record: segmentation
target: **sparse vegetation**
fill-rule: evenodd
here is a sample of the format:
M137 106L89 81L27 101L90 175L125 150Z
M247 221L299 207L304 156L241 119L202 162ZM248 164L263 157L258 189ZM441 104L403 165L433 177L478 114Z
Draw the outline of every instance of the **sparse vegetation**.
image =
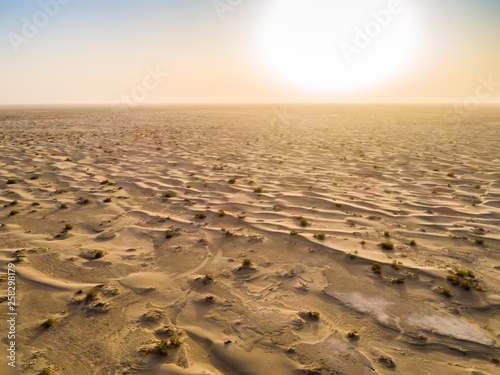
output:
M300 234L296 231L292 231L291 230L290 235L297 235Z
M68 223L66 223L64 229L66 231L72 230L73 229L73 225L72 225Z
M6 183L9 184L15 184L18 182L14 179L8 179Z
M160 354L166 356L168 356L170 351L170 345L169 341L165 340L162 340L156 345L155 350Z
M451 172L446 175L449 177L455 177L455 173Z
M87 205L91 203L90 199L89 199L85 197L81 197L77 199L76 203L83 205Z
M86 300L88 300L88 301L97 299L98 295L98 292L96 290L92 289L86 294Z
M171 198L175 196L171 193L168 192L163 195L165 198Z
M394 260L390 265L393 269L397 270L401 269L400 268L396 260Z
M319 320L320 318L320 313L317 311L309 311L308 314L309 317L314 320Z
M312 235L314 236L313 237L320 240L324 240L326 237L325 233L316 233Z
M244 268L248 268L253 266L253 262L249 259L244 259L242 262L242 267Z
M20 212L16 210L11 210L9 214L11 216L13 216L19 214Z
M61 203L60 207L61 209L65 209L69 207L68 206L66 203Z
M385 238L386 237L390 237L390 232L386 231L384 233Z
M358 339L359 337L358 331L354 329L352 329L347 333L347 337L350 339Z
M337 203L334 205L338 208L342 207L343 206L339 203Z
M385 250L393 250L394 248L394 244L391 242L383 242L379 244L380 247Z
M403 284L405 281L405 279L403 278L396 278L391 282L398 284Z
M362 245L365 245L367 243L365 242L367 241L364 240L360 241L361 246Z
M415 240L411 240L409 244L411 246L416 246L417 244Z
M103 200L104 203L108 203L112 202L112 198L110 197L108 197Z
M474 240L476 244L481 245L485 244L484 243L484 239L479 238L475 238Z
M262 193L263 189L260 187L258 187L254 189L254 193Z
M237 218L240 219L245 219L246 217L246 215L237 215Z
M97 250L95 253L94 257L95 259L99 259L103 257L104 255L104 251L102 250Z
M57 375L48 367L46 368L45 368L38 374L41 375Z
M381 270L382 267L381 266L379 263L376 262L371 265L371 269L374 273L379 274L381 274L382 271Z
M228 180L228 183L231 184L235 184L236 183L236 179L234 178L232 178Z
M175 337L171 337L170 340L170 342L171 346L176 347L178 347L182 345L182 341Z
M47 319L44 323L43 321L42 325L45 328L50 328L54 326L55 322L56 321L52 318Z
M174 236L173 233L169 232L166 233L166 238L169 239L173 237Z
M205 219L207 217L206 214L202 213L200 213L196 216L200 219Z
M205 284L213 282L215 279L213 275L211 274L206 274L204 277L203 281Z
M441 294L447 297L447 298L451 298L453 295L453 294L450 289L446 287L442 287L440 290L440 294Z
M32 180L36 180L40 177L36 175L33 175L33 177L32 175L30 179Z
M218 215L220 216L218 217L222 217L226 216L226 214L224 210L219 210Z

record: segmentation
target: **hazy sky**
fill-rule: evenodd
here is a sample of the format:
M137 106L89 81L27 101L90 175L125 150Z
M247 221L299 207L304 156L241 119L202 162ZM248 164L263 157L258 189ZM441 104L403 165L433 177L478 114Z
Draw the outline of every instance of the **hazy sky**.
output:
M108 105L122 103L274 102L481 102L500 102L500 1L494 0L307 0L0 0L0 104L98 103Z

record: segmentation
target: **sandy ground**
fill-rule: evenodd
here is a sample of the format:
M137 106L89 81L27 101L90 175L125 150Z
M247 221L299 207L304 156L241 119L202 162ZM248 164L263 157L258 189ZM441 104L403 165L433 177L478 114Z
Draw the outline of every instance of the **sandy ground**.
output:
M379 107L199 108L146 108L122 114L105 109L4 109L0 111L0 224L1 374L39 374L46 366L59 375L116 374L234 375L337 374L499 374L500 294L500 110L490 109L460 123L443 117L444 108ZM7 363L7 263L16 265L16 371L10 371ZM381 242L392 242L394 249L382 249ZM372 263L380 263L381 273L372 272ZM347 336L352 329L358 332L354 339ZM251 265L243 266L243 259L251 259ZM51 328L42 324L52 318Z

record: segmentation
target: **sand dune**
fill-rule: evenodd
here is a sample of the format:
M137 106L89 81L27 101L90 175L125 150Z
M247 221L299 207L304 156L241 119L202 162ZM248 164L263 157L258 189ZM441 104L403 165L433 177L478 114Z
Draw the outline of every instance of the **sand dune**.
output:
M275 119L272 108L151 108L131 111L127 116L103 109L14 109L0 111L0 233L1 305L7 306L6 264L14 262L18 275L17 369L12 373L37 374L47 366L58 374L177 374L181 375L406 374L440 374L493 374L499 371L500 293L500 155L498 144L500 113L490 110L463 124L443 121L443 108L327 107L294 107L286 123ZM0 361L1 373L10 373L4 356ZM41 326L49 318L55 319L51 328ZM2 333L2 351L8 342ZM8 332L4 318L0 330Z

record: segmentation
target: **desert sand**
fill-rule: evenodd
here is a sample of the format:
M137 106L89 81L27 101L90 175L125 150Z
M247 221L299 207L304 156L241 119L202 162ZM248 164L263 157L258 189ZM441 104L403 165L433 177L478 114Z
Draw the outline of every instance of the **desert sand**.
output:
M499 374L500 353L500 109L490 108L461 119L447 117L442 107L337 106L223 107L149 107L122 112L103 108L4 108L0 110L0 296L2 303L0 373L36 375L46 368L59 375L138 374L212 375L375 374ZM13 262L17 275L16 369L11 371L7 363L7 266Z

